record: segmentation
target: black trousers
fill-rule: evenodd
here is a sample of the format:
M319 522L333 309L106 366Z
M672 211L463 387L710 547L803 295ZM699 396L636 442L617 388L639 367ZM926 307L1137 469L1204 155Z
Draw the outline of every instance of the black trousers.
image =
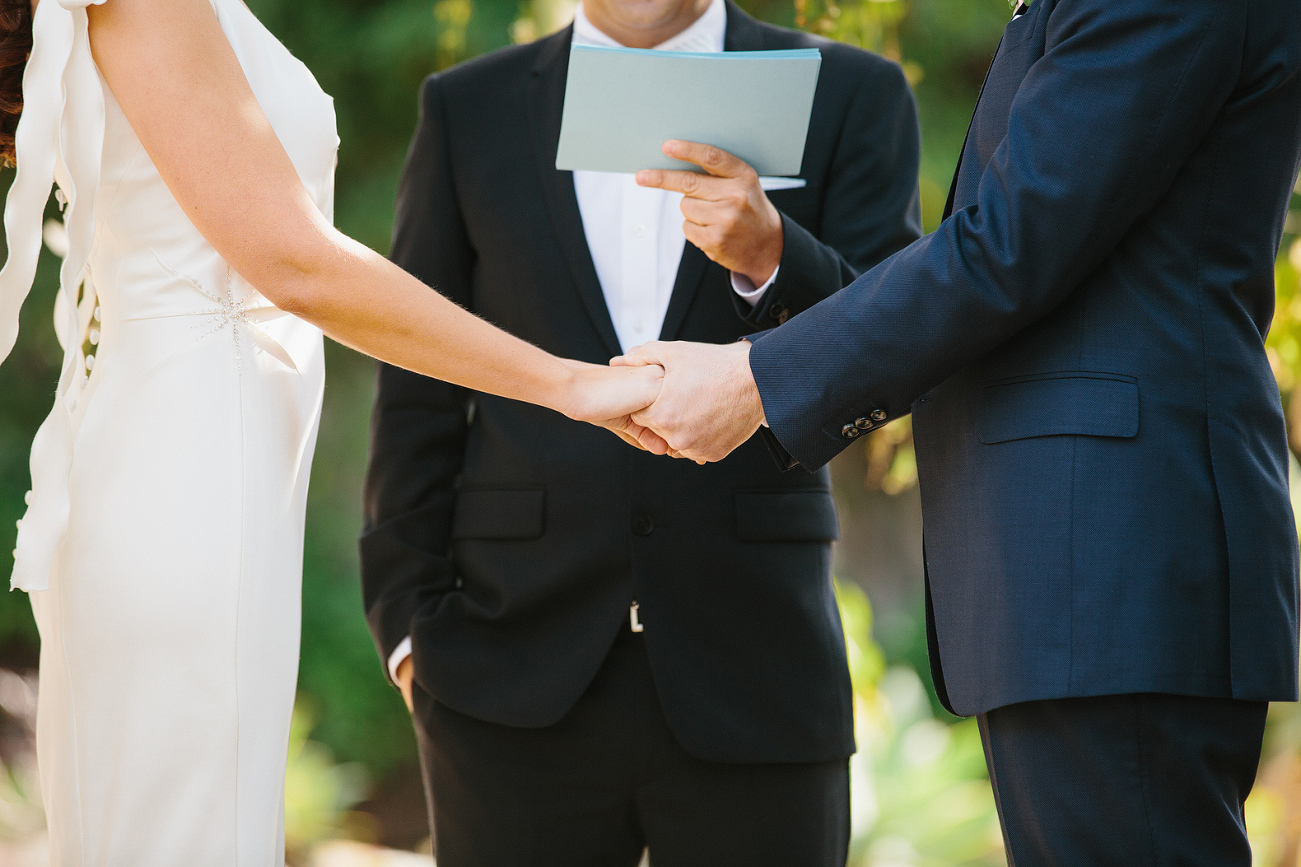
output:
M1045 867L1049 865L1211 867L1250 867L1251 855L1245 830L1242 806L1254 783L1260 753L1268 703L1146 694L1030 702L1007 706L979 716L979 723L1011 867Z
M849 788L847 759L817 764L726 764L698 760L680 748L661 711L642 639L625 628L584 697L557 725L541 729L519 729L481 721L452 711L416 688L415 716L438 865L442 867L635 867L648 847L653 867L725 867L729 865L781 865L785 867L845 867L849 838Z

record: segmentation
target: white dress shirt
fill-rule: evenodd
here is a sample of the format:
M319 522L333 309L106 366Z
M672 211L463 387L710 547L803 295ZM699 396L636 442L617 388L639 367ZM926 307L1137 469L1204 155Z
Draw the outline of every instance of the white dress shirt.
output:
M574 186L588 246L622 350L626 351L659 338L685 244L680 207L683 194L638 186L633 174L581 171L573 171ZM726 8L723 0L715 0L691 26L658 46L654 50L709 53L722 52L726 28ZM575 12L573 44L619 47L619 43L590 23L580 2ZM747 277L733 273L732 288L753 305L775 279L775 275L757 289Z
M632 174L585 171L573 171L573 181L588 247L621 348L626 351L659 338L686 242L680 205L683 194L638 186ZM723 51L726 26L725 0L714 0L705 12L691 25L653 50L710 53ZM576 10L573 31L573 44L622 47L589 21L580 2ZM732 290L753 306L776 279L776 271L757 289L745 275L731 273ZM395 681L398 666L411 652L411 638L405 638L389 658L389 669Z

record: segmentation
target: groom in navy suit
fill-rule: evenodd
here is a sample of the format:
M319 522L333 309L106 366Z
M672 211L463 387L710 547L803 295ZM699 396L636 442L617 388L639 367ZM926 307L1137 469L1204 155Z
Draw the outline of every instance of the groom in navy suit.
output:
M1021 865L1250 865L1242 808L1255 777L1268 701L1297 699L1298 546L1288 489L1288 452L1279 395L1263 346L1274 308L1273 268L1301 155L1301 5L1293 0L1037 0L1008 25L973 118L942 226L816 306L747 345L653 344L632 357L668 367L660 402L634 418L657 429L686 457L715 460L765 424L792 461L816 469L865 432L912 411L923 502L932 666L942 700L957 713L978 716L1011 864Z

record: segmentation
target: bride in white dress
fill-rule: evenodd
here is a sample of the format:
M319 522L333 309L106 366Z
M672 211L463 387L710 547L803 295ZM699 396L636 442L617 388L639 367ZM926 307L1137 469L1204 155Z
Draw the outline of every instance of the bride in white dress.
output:
M54 864L63 867L281 867L283 863L283 773L297 665L303 514L324 378L321 332L389 362L483 391L533 401L664 448L624 417L655 399L659 369L608 369L563 362L474 318L330 226L336 135L332 104L312 75L236 0L41 0L31 19L4 0L5 42L33 35L15 141L17 173L4 213L10 255L0 276L0 360L12 349L21 304L30 287L40 246L42 212L54 181L65 207L69 242L55 324L66 355L54 407L33 443L31 504L19 531L12 585L29 592L42 637L37 745Z

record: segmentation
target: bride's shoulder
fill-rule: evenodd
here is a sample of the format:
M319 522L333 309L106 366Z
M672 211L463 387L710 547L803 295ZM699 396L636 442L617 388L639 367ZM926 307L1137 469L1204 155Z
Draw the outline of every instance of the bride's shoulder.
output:
M101 6L106 4L107 0L36 0L37 4L46 2L58 5L70 11L85 9L91 6ZM170 4L174 0L113 0L113 6L131 5L139 7L162 6ZM215 6L215 0L209 0L210 4Z

